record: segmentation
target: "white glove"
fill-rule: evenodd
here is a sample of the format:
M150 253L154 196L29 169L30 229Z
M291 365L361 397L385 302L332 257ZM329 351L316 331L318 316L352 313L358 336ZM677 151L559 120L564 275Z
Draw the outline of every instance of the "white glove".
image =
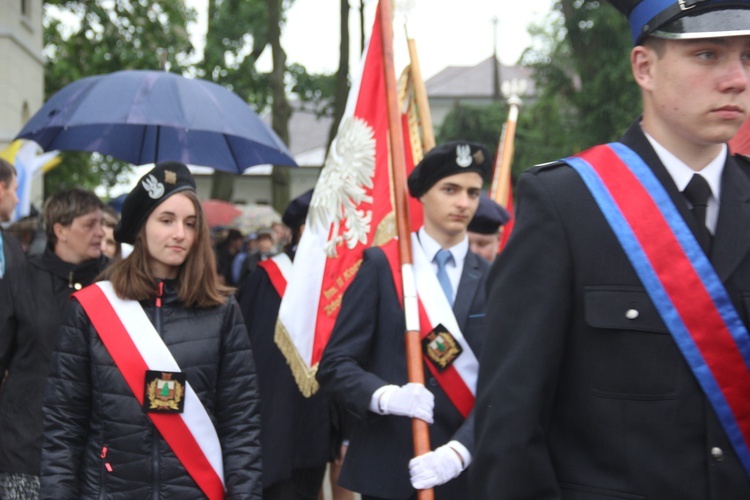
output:
M455 478L463 471L464 467L462 460L456 451L447 444L441 446L430 452L411 459L409 463L409 467L411 483L416 490L429 489L447 482Z
M408 383L402 387L394 386L390 386L380 395L379 406L382 414L388 414L404 416L421 419L429 424L433 424L434 395L421 384L413 383Z

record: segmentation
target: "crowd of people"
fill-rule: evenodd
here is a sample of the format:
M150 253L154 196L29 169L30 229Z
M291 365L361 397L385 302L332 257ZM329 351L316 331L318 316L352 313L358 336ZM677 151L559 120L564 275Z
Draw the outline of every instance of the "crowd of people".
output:
M629 20L634 41L629 61L643 100L642 114L618 142L597 146L566 159L530 168L519 178L514 215L482 194L493 164L484 145L465 140L441 144L429 151L408 176L408 191L423 206L423 226L411 235L412 267L401 268L396 240L366 250L341 307L315 376L322 390L304 398L273 338L284 289L277 273L292 266L313 195L312 190L292 200L279 223L251 235L209 229L190 171L180 162L160 162L135 185L116 214L90 191L65 189L50 196L43 207L44 250L32 255L4 230L0 236L0 499L155 498L319 499L329 469L335 499L415 499L418 490L433 489L436 499L750 499L749 345L750 249L750 163L725 145L750 113L750 3L745 1L610 0ZM407 366L404 272L413 273L418 304L424 384L413 382ZM15 167L0 159L0 222L8 221L17 202ZM413 457L413 418L429 423L430 451ZM513 235L498 256L502 226L515 216Z

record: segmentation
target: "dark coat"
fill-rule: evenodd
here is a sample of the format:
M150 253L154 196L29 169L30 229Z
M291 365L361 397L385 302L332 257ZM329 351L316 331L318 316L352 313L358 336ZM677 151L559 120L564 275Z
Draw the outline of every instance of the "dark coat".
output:
M389 384L401 386L408 383L404 338L405 328L404 313L397 295L390 266L382 249L372 248L365 251L363 262L355 278L344 295L340 312L319 366L317 377L323 388L332 394L355 418L350 442L339 483L346 488L366 495L387 498L407 498L415 493L410 482L408 464L413 455L411 420L405 417L388 415L382 416L369 411L370 400L376 389ZM453 309L462 333L477 356L481 349L480 333L485 311L484 281L490 264L470 251L466 257ZM435 395L434 422L430 427L430 439L433 450L455 438L473 453L473 413L465 420L448 398L425 366L426 387ZM437 498L466 498L466 473L436 489Z
M7 232L0 229L1 237L2 235L3 250L5 258L5 263L6 271L12 268L22 264L26 261L26 256L20 243L17 238Z
M332 434L330 415L330 398L320 391L310 398L305 398L299 390L284 356L274 342L274 335L281 298L271 282L265 269L259 267L244 280L238 292L238 302L246 324L256 366L261 400L261 439L263 454L263 484L265 488L292 477L292 470L316 467L324 467L331 458Z
M52 353L70 296L75 290L76 282L84 286L92 283L108 261L104 257L76 265L64 262L57 257L52 250L48 249L42 254L31 257L26 263L11 269L2 281L8 285L0 287L0 374L8 370L8 377L0 395L0 471L39 475L42 440L42 399Z
M488 281L488 311L476 409L477 453L471 468L473 495L477 500L562 498L587 500L617 498L740 500L750 498L750 483L711 407L605 219L579 175L567 165L559 163L530 169L519 179L516 227L508 245L493 266ZM728 157L723 175L719 217L711 261L746 326L750 289L750 164L738 158ZM696 225L681 194L636 123L621 141L640 154L660 181L692 231ZM640 312L634 320L625 316L630 308Z
M42 453L41 498L56 499L92 498L203 498L203 494L143 411L80 304L74 299L61 329L45 394L44 407L44 445ZM227 499L261 499L260 426L259 404L252 355L241 316L233 298L223 305L207 308L185 308L168 282L160 308L151 301L142 305L214 423L221 444ZM106 462L112 467L110 472L105 467L100 452L107 446Z

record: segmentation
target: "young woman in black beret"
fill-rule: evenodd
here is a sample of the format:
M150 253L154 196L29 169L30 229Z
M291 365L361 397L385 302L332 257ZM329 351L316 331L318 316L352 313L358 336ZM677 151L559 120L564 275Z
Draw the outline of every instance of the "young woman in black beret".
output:
M261 498L260 426L259 403L253 359L244 324L230 290L219 283L208 231L192 177L185 165L173 161L158 165L138 182L123 204L122 218L115 230L116 240L134 245L131 255L107 269L104 280L76 293L59 336L44 402L45 434L42 457L41 498L72 498Z

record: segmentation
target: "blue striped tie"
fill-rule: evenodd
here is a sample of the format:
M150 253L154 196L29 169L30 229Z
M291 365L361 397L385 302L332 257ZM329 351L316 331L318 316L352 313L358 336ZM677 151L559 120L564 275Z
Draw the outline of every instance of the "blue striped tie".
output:
M451 283L446 270L446 264L454 258L449 250L442 249L437 252L434 259L438 266L437 277L439 282L450 305L453 306L453 292Z

